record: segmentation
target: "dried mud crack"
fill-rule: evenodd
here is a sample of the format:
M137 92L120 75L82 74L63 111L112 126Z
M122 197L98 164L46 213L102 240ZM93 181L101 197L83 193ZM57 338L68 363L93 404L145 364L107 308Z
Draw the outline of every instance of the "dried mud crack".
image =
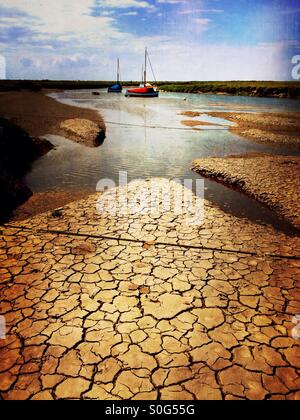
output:
M300 261L265 258L264 253L283 253L290 256L300 254L300 238L286 236L270 227L264 227L226 214L205 202L205 218L203 224L194 226L185 223L186 215L176 215L169 209L158 215L136 212L126 217L122 214L96 213L96 195L64 207L60 218L55 219L49 214L40 215L19 224L14 222L15 227L3 226L0 238L0 314L6 321L6 339L0 341L0 395L2 399L160 399L167 400L224 399L300 399L300 360L299 341L292 338L293 318L300 310ZM222 248L232 247L241 251L254 252L258 255L229 254L218 251L157 245L156 242L183 243ZM70 231L86 234L83 238L39 231L41 229ZM100 240L91 236L111 234L141 241L130 242L120 239ZM157 188L172 185L174 191L182 187L167 180L156 180ZM131 183L131 193L142 186L138 183Z

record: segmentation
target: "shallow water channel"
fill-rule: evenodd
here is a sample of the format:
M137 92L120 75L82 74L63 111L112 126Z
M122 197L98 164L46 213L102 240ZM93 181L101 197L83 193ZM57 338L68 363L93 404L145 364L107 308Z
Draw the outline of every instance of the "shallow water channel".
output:
M190 170L191 162L195 159L205 157L219 157L250 152L262 152L280 154L300 155L298 150L251 142L231 133L228 129L231 123L225 120L207 116L205 112L216 111L259 112L282 112L300 110L300 101L293 100L212 95L195 95L162 93L158 99L125 98L123 94L109 94L101 90L99 96L94 96L90 90L56 92L50 96L64 103L96 109L100 112L104 119L107 127L106 138L103 144L97 148L89 148L57 136L50 135L46 136L55 146L53 150L35 162L30 173L26 176L26 182L32 190L38 192L84 190L92 192L96 191L96 184L100 179L109 178L118 183L119 171L126 171L130 180L137 178L160 177L197 180L201 177ZM205 179L205 197L220 208L238 217L244 217L256 222L270 224L279 230L291 233L290 226L277 218L275 214L258 203L242 194L215 182ZM179 114L189 110L202 112L202 116L192 119L217 125L203 125L194 130L185 126L180 122L191 118Z

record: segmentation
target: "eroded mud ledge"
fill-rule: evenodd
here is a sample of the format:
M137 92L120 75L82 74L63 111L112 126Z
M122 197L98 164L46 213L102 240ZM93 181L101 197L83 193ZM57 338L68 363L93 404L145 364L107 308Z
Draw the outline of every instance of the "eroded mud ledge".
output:
M262 154L248 154L250 155L233 156L222 158L208 158L195 160L192 165L192 169L203 176L211 178L238 189L246 194L262 203L274 211L281 217L285 219L298 229L300 228L300 185L299 181L300 177L300 158L291 156L274 156Z

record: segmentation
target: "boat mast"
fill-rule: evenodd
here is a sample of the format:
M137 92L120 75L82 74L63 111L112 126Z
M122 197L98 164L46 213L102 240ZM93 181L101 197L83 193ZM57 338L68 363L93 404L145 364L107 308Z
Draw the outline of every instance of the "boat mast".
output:
M119 85L120 77L120 66L119 59L118 57L117 64L117 82Z
M145 49L145 63L144 78L144 85L146 85L147 75L147 46Z

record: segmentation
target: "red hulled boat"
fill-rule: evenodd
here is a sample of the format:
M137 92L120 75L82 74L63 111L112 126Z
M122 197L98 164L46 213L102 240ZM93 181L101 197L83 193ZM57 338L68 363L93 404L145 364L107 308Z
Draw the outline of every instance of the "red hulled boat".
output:
M145 50L145 66L143 74L143 81L141 85L139 87L130 89L127 90L125 96L128 97L158 97L159 95L159 91L158 91L149 83L147 83L147 62L149 58L147 48Z

